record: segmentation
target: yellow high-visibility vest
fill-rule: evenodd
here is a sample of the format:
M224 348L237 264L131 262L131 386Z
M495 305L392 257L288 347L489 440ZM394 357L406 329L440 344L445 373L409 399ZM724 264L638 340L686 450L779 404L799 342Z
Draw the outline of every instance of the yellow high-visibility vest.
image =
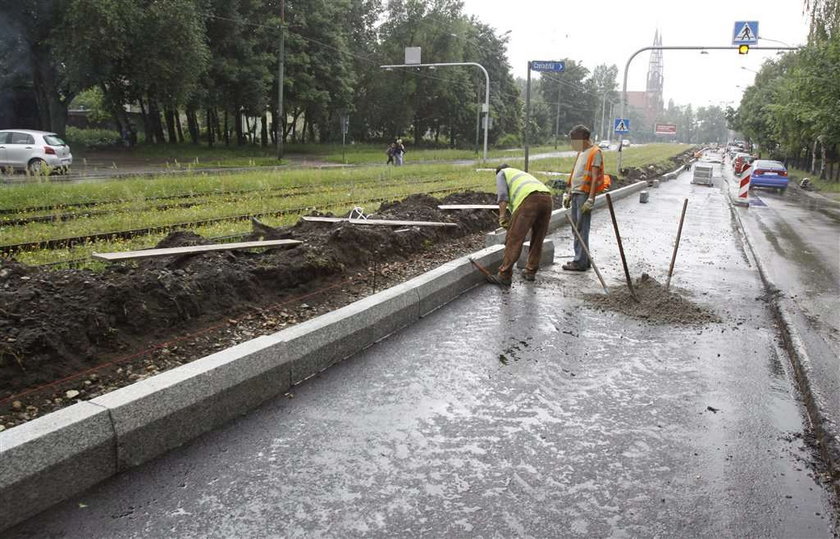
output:
M542 192L551 193L550 189L543 183L528 173L514 168L503 168L506 182L508 188L509 200L511 207L511 213L515 212L523 200L529 195L534 192Z

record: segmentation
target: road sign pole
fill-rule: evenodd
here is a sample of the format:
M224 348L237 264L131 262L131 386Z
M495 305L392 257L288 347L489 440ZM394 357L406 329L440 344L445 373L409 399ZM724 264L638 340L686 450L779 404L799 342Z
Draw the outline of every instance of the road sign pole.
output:
M526 100L525 123L523 135L524 149L524 171L527 172L529 167L529 136L528 138L530 123L530 98L531 76L531 70L532 64L529 60L527 64L526 89Z

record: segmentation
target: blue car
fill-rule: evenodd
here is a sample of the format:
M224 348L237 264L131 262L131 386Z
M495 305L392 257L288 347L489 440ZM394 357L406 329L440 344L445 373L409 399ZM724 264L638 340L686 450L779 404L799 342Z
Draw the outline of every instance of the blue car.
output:
M781 163L777 161L765 160L755 160L745 172L750 174L750 188L756 187L773 189L777 189L780 193L784 193L788 185L789 179L786 167Z

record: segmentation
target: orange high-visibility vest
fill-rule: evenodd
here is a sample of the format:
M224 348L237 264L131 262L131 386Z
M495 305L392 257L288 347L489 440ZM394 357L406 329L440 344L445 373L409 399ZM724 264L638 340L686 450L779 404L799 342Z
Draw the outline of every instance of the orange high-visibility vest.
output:
M584 170L584 177L581 189L585 193L589 194L591 190L592 180L592 168L596 153L601 153L601 149L593 145L594 151L590 151ZM611 176L604 174L603 158L599 177L596 182L596 187L595 192L599 193L608 189L611 184ZM571 188L575 167L580 154L579 152L572 167L567 184Z

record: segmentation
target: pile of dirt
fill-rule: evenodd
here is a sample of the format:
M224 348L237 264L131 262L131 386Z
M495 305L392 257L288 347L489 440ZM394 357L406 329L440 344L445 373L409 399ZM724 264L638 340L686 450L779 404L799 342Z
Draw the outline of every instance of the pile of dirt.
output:
M273 231L280 235L303 241L299 246L250 251L223 251L175 257L155 258L111 265L105 271L77 270L47 270L25 266L10 259L0 261L0 400L29 387L45 384L181 334L276 302L285 297L317 289L324 279L417 256L437 244L496 228L497 214L486 210L448 212L437 210L438 203L492 203L493 194L468 192L451 195L442 201L426 195L413 195L402 201L384 204L373 217L406 220L443 221L455 223L457 227L388 227L304 222ZM172 247L212 243L207 239L187 231L170 233L157 247ZM255 227L253 238L270 236L271 227Z
M588 294L584 297L589 303L601 310L615 311L632 317L642 319L655 324L672 325L694 325L721 322L720 318L713 312L686 299L674 291L666 290L665 286L660 283L646 273L634 282L635 299L631 294L626 285L612 287L608 295L600 294Z

